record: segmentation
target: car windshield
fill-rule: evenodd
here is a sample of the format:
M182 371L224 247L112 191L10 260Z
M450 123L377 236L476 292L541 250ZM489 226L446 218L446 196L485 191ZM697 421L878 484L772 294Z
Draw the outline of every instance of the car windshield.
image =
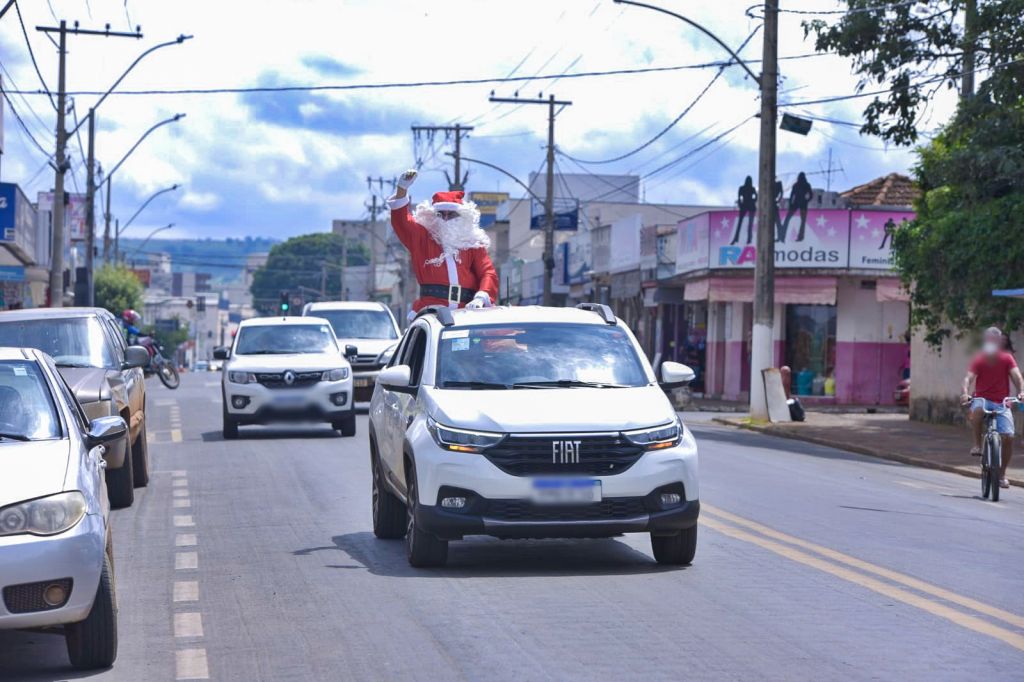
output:
M382 310L330 310L318 311L314 310L310 315L327 319L333 328L338 339L397 339L398 336L390 314Z
M536 323L508 326L477 326L469 328L448 328L440 333L437 376L437 387L457 389L494 389L597 386L602 387L644 386L648 383L647 375L628 335L618 327L587 324L541 324Z
M235 350L235 355L301 354L310 353L338 352L338 348L328 325L318 324L289 324L285 325L260 325L244 327L240 330Z
M0 321L0 346L35 348L49 354L57 365L63 367L82 367L112 369L119 369L119 363L99 321L93 317L75 317L71 318L47 318L24 320Z
M0 447L10 442L59 438L61 433L54 403L45 379L38 365L30 361L0 361Z

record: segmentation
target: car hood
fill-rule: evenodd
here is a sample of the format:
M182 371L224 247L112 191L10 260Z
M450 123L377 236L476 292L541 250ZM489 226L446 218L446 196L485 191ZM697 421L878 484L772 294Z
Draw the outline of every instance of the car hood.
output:
M527 389L486 391L424 389L429 402L429 414L439 422L451 426L499 432L549 432L630 430L666 423L675 418L675 412L662 390L656 386L608 389L589 388Z
M110 388L108 384L108 374L110 370L99 368L59 368L59 372L67 382L78 400L83 403L91 402L110 397Z
M0 468L4 472L0 479L0 507L19 502L63 491L68 465L69 449L70 445L68 440L55 440L51 441L17 442L3 441L0 445Z
M351 345L356 346L359 355L378 355L389 348L398 344L400 339L368 339L346 338L338 338L339 345L343 348L347 345Z
M348 366L348 362L340 354L328 353L304 353L298 354L239 356L233 357L225 368L230 371L269 372L291 370L295 371L321 369L325 370Z

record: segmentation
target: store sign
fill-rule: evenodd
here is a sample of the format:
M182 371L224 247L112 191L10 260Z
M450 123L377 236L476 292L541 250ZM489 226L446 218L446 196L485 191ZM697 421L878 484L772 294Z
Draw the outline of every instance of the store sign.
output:
M894 233L906 221L912 220L916 215L912 212L855 211L851 211L849 259L849 267L853 269L890 270L894 269L892 250L892 238Z
M9 242L17 242L27 248L30 242L34 244L34 240L36 228L36 214L33 207L17 185L13 183L0 183L0 241Z
M775 243L775 264L777 268L846 268L848 263L849 227L849 212L845 210L808 210L805 219L796 211L782 217L785 227L786 241ZM709 242L710 268L729 269L753 268L756 261L756 247L754 243L746 243L747 219L745 215L743 225L738 225L739 211L708 213L710 235ZM756 216L754 222L754 233L756 237Z
M73 242L86 240L86 214L87 204L85 194L65 193L65 226L67 238ZM38 197L38 206L40 211L53 211L53 192L39 192Z
M615 273L638 268L640 263L640 247L642 224L642 218L639 213L620 219L612 223L611 230L609 260L609 272Z
M0 282L23 282L25 279L25 269L21 266L0 266Z
M696 271L708 268L709 256L709 214L705 213L697 216L679 221L677 231L675 273L680 274Z
M471 192L469 195L469 200L475 203L481 215L480 220L480 226L485 228L495 223L497 210L498 205L508 200L510 195L508 193L496 192Z
M589 233L581 233L574 236L565 242L566 258L565 283L570 284L581 284L590 281L592 268L591 245Z
M553 198L554 229L561 231L574 231L578 230L579 214L579 200L559 198ZM539 230L546 228L545 204L531 199L531 216L530 229Z

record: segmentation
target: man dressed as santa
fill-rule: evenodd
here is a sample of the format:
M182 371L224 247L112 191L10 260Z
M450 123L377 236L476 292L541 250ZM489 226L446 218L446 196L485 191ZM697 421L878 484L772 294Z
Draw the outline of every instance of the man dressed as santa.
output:
M409 170L398 180L396 194L388 200L393 230L410 253L412 265L420 288L419 297L412 305L415 313L429 305L446 305L452 308L466 307L477 308L490 306L498 300L498 275L488 253L489 238L479 225L480 213L473 202L463 202L464 193L460 191L436 192L431 201L423 201L410 212L408 190L416 179L417 171Z

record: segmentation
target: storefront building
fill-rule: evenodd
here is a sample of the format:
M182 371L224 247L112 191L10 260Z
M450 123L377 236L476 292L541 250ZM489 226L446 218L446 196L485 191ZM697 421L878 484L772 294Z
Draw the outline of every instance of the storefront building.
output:
M809 403L884 405L893 403L895 386L909 368L909 304L892 269L891 238L901 222L914 217L910 211L867 207L847 209L809 209L804 216L782 216L776 231L785 238L775 243L775 365L791 367L793 392ZM749 399L755 244L746 242L746 224L738 226L739 213L731 210L709 212L677 223L675 270L660 283L683 288L682 303L662 306L662 357L690 364L699 376L693 388L709 397L742 401Z

